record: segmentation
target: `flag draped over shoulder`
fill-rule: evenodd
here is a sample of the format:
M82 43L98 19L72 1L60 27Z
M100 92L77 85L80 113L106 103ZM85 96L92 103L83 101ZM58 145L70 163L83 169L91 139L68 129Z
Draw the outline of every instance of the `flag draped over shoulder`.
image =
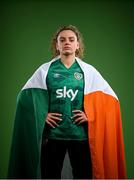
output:
M126 178L126 169L125 160L124 145L122 123L119 100L114 92L108 83L104 79L96 69L92 66L82 61L76 57L76 59L82 70L83 70L85 83L84 92L84 109L86 114L88 118L88 135L89 143L91 154L93 174L93 178L100 179L112 179L110 178L118 179L122 179ZM41 149L42 135L45 124L45 118L48 112L48 93L47 89L46 80L47 73L52 62L60 58L58 57L49 62L44 64L38 68L31 78L27 82L20 92L17 99L17 103L11 148L8 171L8 178L28 178L32 178L36 179L41 177L40 174L40 163Z

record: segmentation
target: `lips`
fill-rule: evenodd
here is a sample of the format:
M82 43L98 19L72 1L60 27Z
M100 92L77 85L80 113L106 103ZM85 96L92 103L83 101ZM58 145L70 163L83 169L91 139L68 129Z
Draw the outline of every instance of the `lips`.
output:
M63 48L66 50L70 49L72 48L67 46Z

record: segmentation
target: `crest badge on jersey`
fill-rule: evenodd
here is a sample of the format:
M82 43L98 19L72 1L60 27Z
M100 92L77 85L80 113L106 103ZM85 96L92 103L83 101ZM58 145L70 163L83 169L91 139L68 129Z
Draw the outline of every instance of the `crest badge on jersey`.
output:
M81 73L75 72L74 75L75 79L79 80L83 78L83 75Z

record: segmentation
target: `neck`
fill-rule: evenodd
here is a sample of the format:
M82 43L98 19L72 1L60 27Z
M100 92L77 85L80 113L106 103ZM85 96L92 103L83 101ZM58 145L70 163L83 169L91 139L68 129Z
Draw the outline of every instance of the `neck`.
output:
M75 59L75 55L71 56L72 55L64 56L66 55L61 55L61 62L68 68L74 63Z

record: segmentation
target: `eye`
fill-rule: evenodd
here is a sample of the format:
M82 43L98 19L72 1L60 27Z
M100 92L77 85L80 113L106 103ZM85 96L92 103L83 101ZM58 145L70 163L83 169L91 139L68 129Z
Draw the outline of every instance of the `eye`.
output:
M63 38L61 41L60 39L60 42L64 42Z
M74 39L70 39L70 42L74 42Z
M58 40L61 42L61 43L65 41L65 40L66 39L62 38Z
M70 37L69 40L70 42L74 42L75 40L75 38L74 37Z

